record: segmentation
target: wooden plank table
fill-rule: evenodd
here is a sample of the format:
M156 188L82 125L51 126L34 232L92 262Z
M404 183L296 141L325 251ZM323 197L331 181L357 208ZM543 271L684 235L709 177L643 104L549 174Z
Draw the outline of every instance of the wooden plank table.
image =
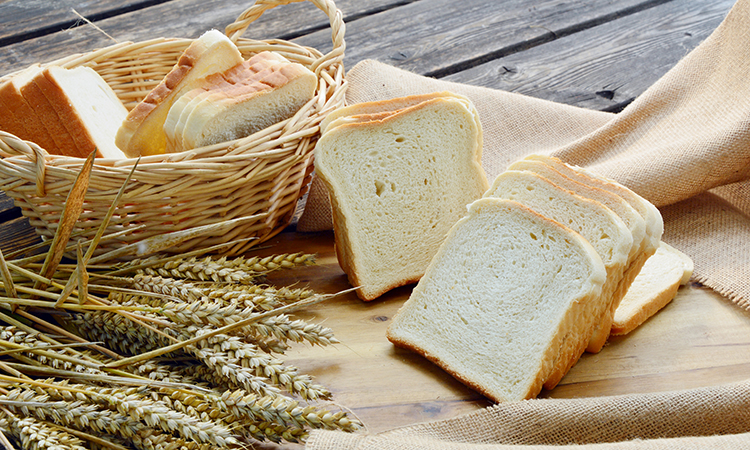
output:
M347 24L346 68L368 58L434 77L512 91L587 108L617 111L642 92L699 43L719 24L734 2L727 0L586 0L571 2L556 0L479 0L464 2L441 0L338 0ZM299 314L333 328L341 344L332 348L295 348L285 359L333 390L336 402L352 410L374 432L421 421L445 418L486 406L490 403L421 357L393 347L383 336L390 320L411 291L404 286L370 303L361 302L352 294L342 295ZM750 369L750 314L704 286L692 284L681 288L673 302L629 336L613 338L600 354L586 354L554 390L542 392L543 397L601 396L707 386L746 379ZM0 0L0 74L5 74L76 52L84 52L124 40L143 40L158 37L195 37L209 28L222 29L250 4L239 0L104 1L100 2ZM275 275L272 282L308 286L322 293L336 293L350 287L334 256L332 232L298 233L292 227L253 253L264 254L300 251L318 253L318 265ZM332 45L326 18L309 4L294 4L268 12L244 34L253 38L284 38L325 51ZM38 239L15 207L0 198L0 248L5 251Z

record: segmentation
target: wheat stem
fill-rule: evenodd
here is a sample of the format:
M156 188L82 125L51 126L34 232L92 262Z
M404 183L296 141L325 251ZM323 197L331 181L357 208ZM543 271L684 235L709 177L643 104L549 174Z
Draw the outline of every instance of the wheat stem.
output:
M284 312L293 311L305 306L311 305L350 291L348 290L332 295L320 295L278 308L276 310L258 314L236 323L227 325L212 331L208 334L215 335L229 333L264 318ZM189 345L193 344L209 335L201 337L195 337L145 353L108 364L104 367L111 368L119 368L179 350Z

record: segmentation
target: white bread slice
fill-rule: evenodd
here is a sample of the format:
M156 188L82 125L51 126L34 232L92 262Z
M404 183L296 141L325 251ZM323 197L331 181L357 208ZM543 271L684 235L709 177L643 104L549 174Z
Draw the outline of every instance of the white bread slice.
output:
M580 167L568 165L557 158L539 155L531 155L526 158L544 162L565 175L582 183L609 191L618 195L628 202L644 219L646 223L646 232L647 238L639 258L632 262L624 275L624 282L621 286L620 298L629 285L626 280L633 280L647 259L654 254L660 244L663 231L663 220L659 211L653 204L626 187L614 181ZM593 352L599 351L606 342L610 332L607 322L603 322L597 329L587 350ZM614 308L611 315L614 317Z
M290 61L275 53L266 51L257 54L245 61L223 72L210 75L204 78L199 86L185 93L175 101L169 111L163 127L167 140L168 151L180 151L184 150L183 139L184 130L189 117L198 103L208 99L225 97L228 90L244 85L251 85L261 81L272 72L273 68Z
M43 69L40 67L36 70L32 70L25 74L25 78L19 80L19 85L20 91L25 101L31 108L36 116L41 122L51 139L51 147L45 149L52 154L63 155L76 148L75 141L66 128L64 123L60 120L53 106L45 95L43 90L46 86L45 79L42 74Z
M28 141L33 141L49 152L55 147L54 142L46 129L31 107L22 96L20 89L41 70L39 65L35 64L15 74L0 86L0 107L4 113L0 115L0 129Z
M604 265L591 244L576 232L513 201L483 197L469 206L469 213L454 226L412 294L394 317L387 331L387 338L396 345L418 352L467 385L496 402L517 401L535 397L559 359L578 359L584 350L594 327L594 311L602 309L600 291L606 277Z
M601 310L594 311L596 323L600 323L609 313L615 292L623 275L633 243L633 236L620 217L600 202L585 198L562 188L536 173L528 171L506 171L497 177L485 196L515 200L543 215L561 223L582 235L595 249L604 263L607 273L607 278L602 288ZM559 360L559 365L544 385L549 389L553 388L574 364L575 360L570 361Z
M32 107L23 96L21 88L30 82L36 74L40 72L41 68L39 64L34 64L19 72L14 75L0 87L0 103L3 108L3 114L2 129L13 134L22 139L34 142L52 154L56 151L56 145L51 135Z
M294 63L272 65L261 79L248 82L233 83L222 89L211 90L199 101L191 102L187 105L192 107L182 128L175 129L177 135L182 135L183 148L188 149L200 147L245 137L291 117L313 98L318 80L314 73L300 64Z
M569 165L557 158L540 155L530 155L526 158L544 162L563 174L580 182L612 192L620 196L635 208L646 222L646 233L648 237L647 253L653 254L660 245L663 231L663 220L659 211L652 203L616 181L607 178L581 167Z
M84 158L95 151L97 157L121 159L126 157L117 147L114 142L117 130L127 114L127 110L111 88L97 72L88 67L77 67L69 70L58 66L49 66L34 77L34 81L40 89L56 114L56 118L65 128L75 144L74 148L58 148L61 154Z
M116 134L116 145L129 157L135 157L166 153L166 138L163 127L170 108L175 100L188 91L200 85L203 78L211 74L224 71L242 62L243 59L235 44L219 31L210 30L191 43L181 56L176 64L165 77L127 116Z
M680 285L687 284L693 272L693 262L691 258L663 241L655 254L648 259L625 295L615 313L611 333L615 335L623 335L629 333L643 323L670 302L675 296Z
M543 176L564 189L570 190L583 197L598 201L612 210L623 220L633 236L634 244L631 249L623 276L619 284L614 290L610 312L604 316L598 328L600 332L595 333L587 348L589 352L596 353L600 351L606 342L608 334L603 331L610 328L614 317L614 312L625 293L645 261L643 255L650 243L649 238L646 234L646 223L642 216L627 202L618 195L598 187L585 184L564 175L550 165L538 159L530 159L526 158L515 162L509 166L507 170L528 170Z
M489 186L481 164L481 126L473 106L464 98L447 97L432 99L402 110L383 120L337 126L323 134L315 149L315 170L321 181L327 186L332 204L337 257L352 286L360 287L357 294L364 300L371 300L396 287L418 281L452 225L466 213L466 205L480 197Z
M600 202L618 215L627 226L633 237L634 244L628 257L629 261L633 259L647 246L646 226L645 220L633 207L620 196L599 187L584 184L563 174L552 167L538 160L523 159L515 162L508 166L507 170L522 171L530 171L538 174L562 188L575 193L580 196Z
M321 133L325 132L331 122L347 116L362 115L389 112L393 112L416 105L425 101L437 98L453 97L458 98L466 98L449 91L442 91L425 94L420 94L395 98L384 100L358 103L339 108L328 114L320 124Z

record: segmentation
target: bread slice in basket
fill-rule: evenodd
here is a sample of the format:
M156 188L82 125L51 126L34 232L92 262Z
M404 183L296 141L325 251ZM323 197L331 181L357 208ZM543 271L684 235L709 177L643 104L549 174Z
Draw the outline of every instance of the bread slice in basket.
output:
M423 355L469 386L496 402L524 400L535 397L551 374L558 359L577 359L583 351L594 329L596 315L604 306L600 290L607 276L604 264L592 245L578 233L514 201L483 197L470 205L468 215L456 223L408 300L397 313L387 331L387 338L396 345L411 349Z
M35 83L39 86L55 112L57 120L63 125L74 143L74 149L64 150L63 154L85 158L92 152L96 151L97 157L120 159L126 157L115 144L115 133L127 114L127 110L113 91L100 75L90 68L82 66L70 69L50 65L34 78Z
M76 146L75 142L63 123L60 120L53 106L45 95L43 89L39 81L43 71L41 67L36 70L29 73L27 78L20 81L20 91L25 101L32 109L35 116L40 120L43 127L51 138L52 142L51 146L47 148L47 151L53 154L63 155L69 151L75 150Z
M32 141L49 151L55 151L56 145L50 133L34 110L21 93L21 88L41 71L40 65L36 64L25 69L14 76L0 86L0 106L3 110L3 114L0 114L0 129L10 133L22 139Z
M222 33L216 30L210 30L191 43L181 56L176 64L159 84L140 102L131 110L116 134L116 144L128 157L135 157L167 153L167 142L163 127L170 108L175 100L188 91L199 86L203 78L211 74L222 72L240 63L244 60L235 44Z
M363 300L372 300L394 288L418 281L452 225L466 213L466 205L481 197L489 186L481 165L481 126L476 111L468 99L452 95L436 97L399 110L384 118L358 121L330 127L324 132L315 149L315 166L317 175L328 189L332 204L337 257L351 284L360 288L357 293Z
M170 151L181 151L184 147L183 138L186 123L197 104L213 97L219 92L225 93L229 89L248 84L258 83L266 76L272 72L274 67L286 60L270 52L262 52L224 72L212 74L205 77L198 86L176 99L169 111L163 127L167 138L167 146Z
M6 107L7 114L0 124L0 128L26 140L33 141L52 154L84 158L95 151L100 158L124 158L124 154L115 145L114 136L127 111L110 87L99 74L89 67L82 66L69 69L53 65L45 67L34 65L16 75L0 89L0 104Z
M313 98L318 82L317 76L301 64L292 63L280 55L270 52L261 52L247 61L224 72L207 77L202 85L179 98L171 108L164 128L168 136L173 136L174 151L185 150L237 139L250 135L292 116ZM171 122L175 126L170 130Z

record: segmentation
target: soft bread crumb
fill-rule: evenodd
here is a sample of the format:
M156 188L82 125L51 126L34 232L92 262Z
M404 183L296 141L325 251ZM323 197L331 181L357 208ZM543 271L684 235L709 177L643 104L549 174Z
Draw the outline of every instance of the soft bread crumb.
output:
M315 148L315 165L317 174L327 187L331 196L338 260L353 286L361 286L357 293L363 300L371 300L396 287L418 281L452 225L466 213L466 205L481 196L488 186L481 164L481 127L475 110L467 99L453 96L431 99L398 111L380 120L360 120L328 128Z
M497 402L521 400L535 397L552 370L563 348L571 348L576 360L583 351L595 324L591 311L601 307L600 292L606 276L604 265L592 246L578 234L514 201L483 197L469 206L469 214L454 226L412 294L394 318L386 336L395 344L419 352L471 387Z

